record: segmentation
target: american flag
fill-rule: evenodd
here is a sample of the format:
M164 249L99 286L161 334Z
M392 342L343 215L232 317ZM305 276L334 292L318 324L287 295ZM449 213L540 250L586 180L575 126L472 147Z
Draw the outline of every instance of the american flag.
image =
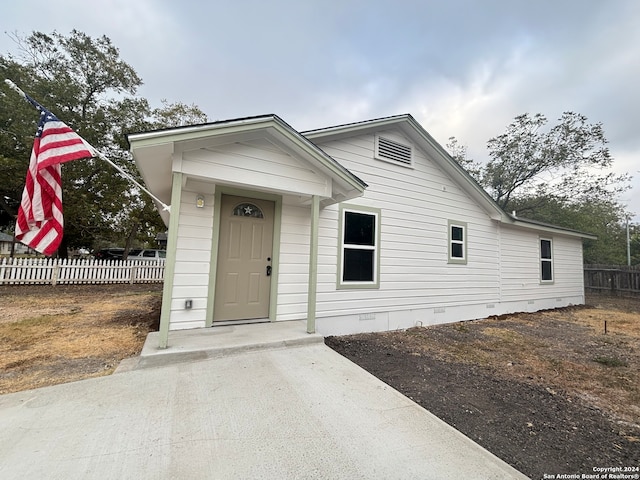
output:
M26 99L36 107L40 113L40 117L31 155L30 162L16 224L16 239L41 253L49 256L54 254L62 241L63 229L62 187L61 182L61 164L72 160L95 157L97 154L91 146L68 126L27 95Z

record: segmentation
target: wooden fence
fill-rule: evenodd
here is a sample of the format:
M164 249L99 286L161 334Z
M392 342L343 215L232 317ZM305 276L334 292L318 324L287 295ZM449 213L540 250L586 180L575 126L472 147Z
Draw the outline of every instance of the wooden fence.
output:
M50 285L65 284L146 283L162 283L164 274L164 260L151 261L131 260L64 259L28 258L5 258L0 260L0 285L46 284Z
M584 265L584 284L586 293L599 293L622 296L633 296L640 295L640 266L600 265Z

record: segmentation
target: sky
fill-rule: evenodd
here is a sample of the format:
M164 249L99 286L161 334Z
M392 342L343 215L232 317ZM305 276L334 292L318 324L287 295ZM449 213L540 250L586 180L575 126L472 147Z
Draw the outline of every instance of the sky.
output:
M27 35L33 31L68 33L75 28L95 38L106 34L145 83L138 92L157 108L162 99L198 105L212 121L275 113L299 131L399 114L410 113L443 146L452 135L468 148L468 156L480 162L488 160L487 140L502 133L517 115L543 113L552 124L565 110L585 114L592 123L602 123L617 172L633 175L632 188L619 199L634 215L633 220L640 223L640 5L637 0L444 0L214 0L134 0L57 0L53 2L5 2L0 19L0 54L15 53L16 46L9 33Z

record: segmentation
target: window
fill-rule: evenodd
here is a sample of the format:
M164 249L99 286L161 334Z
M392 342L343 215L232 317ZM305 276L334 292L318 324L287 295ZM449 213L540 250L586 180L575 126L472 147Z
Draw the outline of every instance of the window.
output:
M467 224L463 222L458 222L448 221L448 240L449 244L448 253L448 263L455 264L467 264L467 244L466 240L467 232Z
M379 229L380 211L372 208L341 206L340 211L341 222L340 227L339 273L338 288L379 288Z
M541 282L553 282L553 263L552 244L552 240L548 239L540 239L540 250L541 272Z
M375 136L375 157L376 159L398 164L407 167L413 167L413 150L411 145L404 144L381 136Z
M233 213L234 216L238 216L258 218L264 218L262 210L257 206L253 204L249 203L241 203L234 208Z

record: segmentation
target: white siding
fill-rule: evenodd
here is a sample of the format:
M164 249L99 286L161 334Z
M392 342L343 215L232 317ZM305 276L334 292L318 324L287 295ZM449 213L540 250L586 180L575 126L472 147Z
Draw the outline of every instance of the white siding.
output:
M483 210L418 148L414 149L414 169L373 159L374 135L363 135L319 146L369 185L364 196L348 203L381 209L380 289L336 290L338 206L329 207L321 212L319 247L318 317L328 317L375 312L390 312L447 306L476 305L499 301L497 231L494 223ZM466 265L448 264L448 220L467 222L468 261ZM384 136L405 141L393 132L383 132Z
M277 193L288 193L288 200L283 206L276 320L285 320L306 318L308 282L310 208L299 205L301 195L331 196L332 183L329 178L313 169L305 162L288 154L265 139L257 139L241 143L228 144L185 152L175 161L174 168L182 172L189 180L183 190L180 214L174 282L170 320L170 329L204 327L206 322L207 297L213 289L209 277L214 217L214 189L216 184ZM203 210L195 208L195 194L207 193ZM193 299L193 308L187 311L183 305L186 299Z
M206 318L207 298L210 292L209 277L213 221L214 195L210 194L205 195L205 208L195 208L195 200L196 194L212 190L212 185L188 183L183 190L180 208L173 295L171 304L170 325L171 330L179 329L205 327ZM185 302L188 298L193 301L191 310L185 309Z
M345 203L352 205L380 209L380 288L362 289L337 289L338 256L339 204L320 210L318 246L317 325L323 335L392 329L470 319L517 311L529 311L583 302L581 240L559 235L542 235L553 240L554 284L541 284L539 280L539 232L497 223L415 144L413 169L374 159L374 134L364 134L318 145L326 152L368 184L364 196ZM177 165L190 179L182 191L173 296L171 304L171 329L205 327L207 299L212 290L209 275L214 217L214 184L239 186L275 193L283 193L277 285L276 321L306 319L310 236L310 206L303 201L311 195L329 196L332 181L263 139L184 153ZM463 264L448 263L448 221L465 222L466 229L467 263ZM195 193L205 194L205 209L195 209ZM406 142L396 131L384 131L384 137ZM193 309L185 310L185 299L193 300ZM198 183L193 178L210 179Z
M573 303L570 299L584 295L581 239L574 238L513 228L503 227L501 242L502 259L501 286L502 298L503 302L514 302L526 300L529 305L534 305L539 301L550 300L565 305ZM552 239L554 283L540 283L540 252L539 248L540 238Z
M580 296L583 300L579 303L584 303L584 282L582 240L573 238L558 236L553 236L554 273L555 283L557 288L556 301L559 297L563 297L562 303L568 304L564 298L568 298Z
M300 160L292 157L265 140L256 140L249 143L224 145L191 151L183 153L181 167L182 173L215 180L219 183L224 183L247 187L253 189L258 187L262 190L274 190L282 192L331 196L331 182L328 178L313 171L311 167Z
M285 201L282 208L281 245L279 267L277 320L306 319L307 307L310 225L310 207L294 205Z
M539 232L530 232L525 230L509 228L502 226L500 243L501 257L501 295L503 301L510 301L533 300L542 295L548 297L554 285L540 285Z

